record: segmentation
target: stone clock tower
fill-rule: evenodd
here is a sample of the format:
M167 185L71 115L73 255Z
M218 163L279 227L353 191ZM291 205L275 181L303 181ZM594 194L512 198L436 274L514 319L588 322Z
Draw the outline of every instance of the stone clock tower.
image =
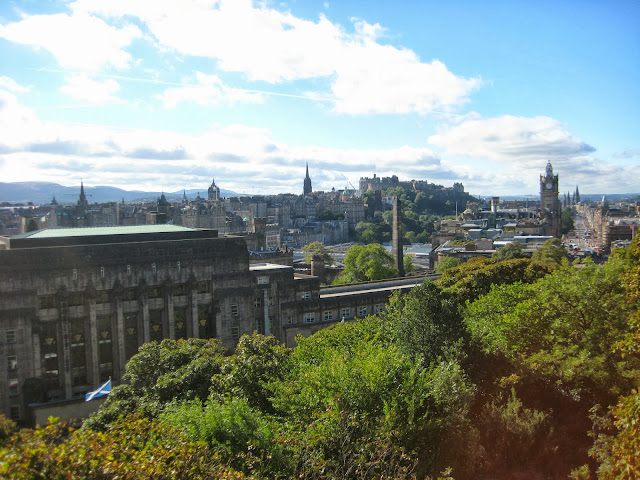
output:
M561 204L559 198L559 188L558 175L554 175L552 166L549 160L547 164L545 174L540 176L540 205L541 215L545 217L549 226L545 230L545 234L560 238L561 236Z

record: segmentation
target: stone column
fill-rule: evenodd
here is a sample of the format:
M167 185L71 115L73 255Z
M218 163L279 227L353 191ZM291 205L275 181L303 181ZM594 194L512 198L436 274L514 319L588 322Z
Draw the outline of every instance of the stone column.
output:
M199 326L198 309L197 292L197 288L192 284L190 291L189 306L190 316L187 320L187 338L199 338Z
M165 285L163 293L164 300L163 323L163 338L175 339L175 327L174 323L173 300L173 294L170 285Z
M88 312L85 328L85 346L88 360L87 365L87 374L89 385L94 386L98 385L100 383L99 360L99 350L97 326L96 299L89 299L87 306Z
M264 333L267 337L271 332L271 328L269 316L269 289L265 288L263 292L264 292L263 296L264 300L263 301L264 323Z
M141 323L141 327L139 330L139 340L140 344L150 342L150 323L149 304L149 300L148 295L145 291L139 298L140 307L139 322Z
M32 347L33 357L33 367L34 377L41 377L44 373L42 369L42 365L40 345L40 337L38 333L32 333L32 341L33 349Z
M115 324L113 330L112 343L114 362L114 372L115 380L119 381L124 373L126 361L125 346L124 324L123 303L122 299L119 295L115 301Z

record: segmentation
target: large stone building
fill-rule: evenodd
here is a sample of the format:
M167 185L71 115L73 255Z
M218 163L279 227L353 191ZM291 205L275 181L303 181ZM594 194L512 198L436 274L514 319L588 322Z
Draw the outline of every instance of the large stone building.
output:
M240 335L255 331L272 335L292 347L297 333L307 335L338 321L348 320L381 311L392 291L411 288L422 279L405 279L346 286L321 288L321 279L315 276L296 274L291 265L251 263L245 237L219 236L216 230L200 230L170 225L139 226L41 230L13 237L0 237L5 249L0 250L0 412L14 419L26 418L26 404L78 398L110 377L117 383L123 375L126 362L143 343L166 338L218 338L224 346L233 349Z

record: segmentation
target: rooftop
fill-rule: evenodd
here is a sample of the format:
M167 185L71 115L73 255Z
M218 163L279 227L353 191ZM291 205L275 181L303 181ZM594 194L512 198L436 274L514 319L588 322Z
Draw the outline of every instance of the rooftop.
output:
M196 231L196 229L173 225L163 224L155 225L118 226L106 227L63 228L55 229L45 229L14 236L11 238L34 238L38 239L94 236L117 235L142 234L183 232L190 231Z
M46 229L9 237L0 237L0 242L7 249L68 246L77 245L89 245L138 242L208 239L218 238L217 230L187 228L181 226L162 224L150 225L101 227Z

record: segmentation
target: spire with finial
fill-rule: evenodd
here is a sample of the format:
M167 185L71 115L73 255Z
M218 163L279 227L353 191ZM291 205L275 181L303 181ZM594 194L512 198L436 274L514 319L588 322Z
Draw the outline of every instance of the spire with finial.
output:
M83 180L81 178L81 186L79 198L77 205L80 209L85 210L89 209L88 208L88 203L83 184Z
M312 193L312 187L311 180L309 176L309 174L308 161L306 164L306 175L304 180L303 191L303 195L308 195Z

